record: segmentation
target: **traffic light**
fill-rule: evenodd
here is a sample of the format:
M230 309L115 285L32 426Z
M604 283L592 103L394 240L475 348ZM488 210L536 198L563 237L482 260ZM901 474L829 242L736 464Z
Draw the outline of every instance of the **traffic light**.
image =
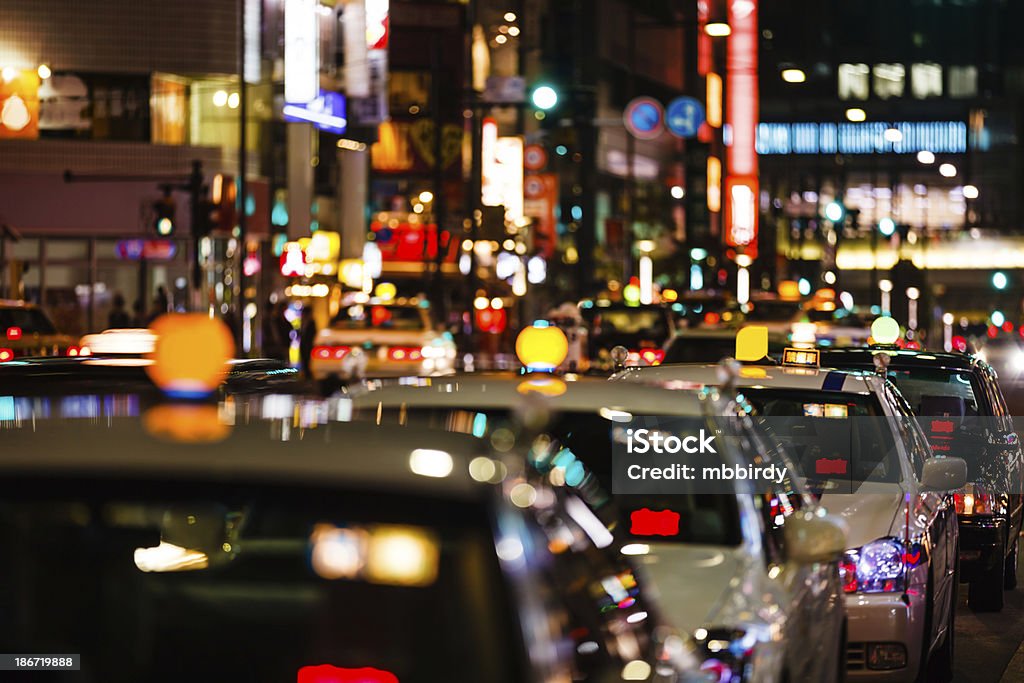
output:
M157 234L162 237L166 237L172 235L175 230L175 202L169 189L164 189L164 196L160 199L155 201L153 205L154 211L154 229Z
M197 203L192 227L193 231L193 237L197 239L208 236L219 227L220 221L220 205L206 197L202 197Z
M547 111L552 109L558 104L559 98L558 91L550 85L546 84L541 84L534 88L531 94L531 101L534 107L542 111Z

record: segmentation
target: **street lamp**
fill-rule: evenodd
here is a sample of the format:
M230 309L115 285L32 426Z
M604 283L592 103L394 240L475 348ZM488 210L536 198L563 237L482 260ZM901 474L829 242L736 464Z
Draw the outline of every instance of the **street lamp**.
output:
M889 315L891 310L891 293L893 289L893 283L888 279L882 279L878 285L881 292L881 310L884 315Z

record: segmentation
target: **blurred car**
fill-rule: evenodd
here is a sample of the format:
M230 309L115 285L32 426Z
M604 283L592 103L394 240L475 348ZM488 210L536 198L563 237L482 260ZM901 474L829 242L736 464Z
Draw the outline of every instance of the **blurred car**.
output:
M983 337L984 342L975 355L989 364L997 373L1000 381L1006 385L1016 385L1024 381L1024 341L1016 335L1012 334L998 334L995 338Z
M610 352L615 346L624 346L628 352L627 365L656 365L661 362L663 354L662 346L674 331L673 315L669 307L662 304L640 305L633 306L606 300L590 301L581 302L580 310L589 328L588 353L591 363L608 369L612 367Z
M79 348L72 337L59 333L51 320L41 308L33 304L22 301L0 299L0 363L23 357L40 356L78 356Z
M968 605L976 611L997 611L1003 608L1004 590L1016 587L1020 536L1024 511L1024 456L1002 391L992 367L979 357L963 354L873 348L836 350L823 353L824 362L836 367L874 369L880 355L885 354L885 374L897 385L919 419L933 450L939 453L963 454L969 465L969 487L954 496L960 527L960 576L969 583Z
M573 490L616 531L614 547L639 562L639 574L660 597L667 623L692 635L721 669L716 680L792 681L841 679L844 614L837 562L845 545L841 529L821 513L813 498L789 479L772 484L770 493L753 495L735 481L731 494L608 495L612 489L614 444L624 438L620 420L632 416L683 416L701 421L714 430L719 422L715 397L582 377L569 382L553 375L519 376L470 375L436 379L367 382L350 388L354 416L364 415L394 429L459 425L503 449L512 449L525 423L542 432L529 443L530 458L553 464L549 479ZM655 509L688 520L673 533L645 533L631 522L634 513ZM735 440L722 452L722 461L745 466L754 455ZM746 419L735 422L748 445L756 437ZM762 462L784 463L782 455L768 454Z
M893 384L872 374L801 367L744 366L730 380L779 443L790 449L811 489L821 495L821 505L848 523L850 544L842 565L848 620L845 673L852 679L874 679L890 681L947 680L952 676L955 616L958 526L949 491L964 485L965 462L957 458L934 457L908 405ZM657 368L633 368L611 377L619 383L658 382L693 390L720 385L723 381L720 366L664 365ZM821 417L808 423L793 418ZM847 479L849 486L836 485L836 480ZM959 470L959 481L950 477Z
M456 345L451 335L436 329L428 303L414 298L408 301L397 301L372 299L365 303L354 303L342 308L329 326L317 334L310 364L312 377L317 380L350 380L366 377L445 374L455 371Z
M85 399L99 395L120 393L143 395L157 400L161 393L144 369L153 362L143 357L119 356L88 356L20 359L0 365L0 395L13 396L80 395ZM221 393L232 394L271 392L296 392L301 390L298 371L282 361L271 359L231 359L221 387Z
M624 556L592 536L596 519L583 517L573 494L531 478L531 490L545 505L522 505L518 496L527 475L512 462L506 464L473 435L336 421L344 401L284 401L268 397L232 411L223 406L159 405L139 418L53 419L35 410L22 421L6 421L0 479L6 492L0 504L0 535L5 561L0 564L0 639L19 652L76 653L82 668L72 678L83 683L168 682L189 679L256 682L317 681L497 683L542 680L703 680L700 652L689 638L662 625L655 598Z
M690 363L713 364L735 355L736 329L721 329L697 328L680 331L667 342L664 349L662 364ZM787 343L785 333L769 332L768 356L776 361L780 360Z

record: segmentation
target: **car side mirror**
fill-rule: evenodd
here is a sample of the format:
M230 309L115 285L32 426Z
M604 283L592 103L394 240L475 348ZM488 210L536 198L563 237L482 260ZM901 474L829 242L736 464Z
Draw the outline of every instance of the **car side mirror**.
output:
M812 513L799 513L787 519L783 528L787 557L798 564L805 564L834 561L840 558L847 548L847 533L845 525L841 520L827 515L822 516Z
M923 488L932 491L948 492L962 488L967 482L967 463L962 458L938 456L927 460L924 464L920 481Z

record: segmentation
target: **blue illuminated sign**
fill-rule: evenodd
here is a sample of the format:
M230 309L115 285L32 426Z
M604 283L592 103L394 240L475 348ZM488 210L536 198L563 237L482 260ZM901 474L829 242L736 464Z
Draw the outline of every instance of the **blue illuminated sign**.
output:
M967 123L960 121L925 122L789 123L762 123L757 126L756 153L766 155L793 154L908 154L923 151L952 154L963 153L967 151ZM893 127L901 133L896 141L887 140L884 132Z
M306 103L286 103L282 111L285 121L305 122L312 123L317 128L326 132L338 134L344 134L347 125L345 97L338 93L321 90L319 96L310 102Z
M666 109L665 124L670 133L678 137L687 138L697 136L698 129L705 119L705 113L703 105L693 97L680 97L671 101Z

